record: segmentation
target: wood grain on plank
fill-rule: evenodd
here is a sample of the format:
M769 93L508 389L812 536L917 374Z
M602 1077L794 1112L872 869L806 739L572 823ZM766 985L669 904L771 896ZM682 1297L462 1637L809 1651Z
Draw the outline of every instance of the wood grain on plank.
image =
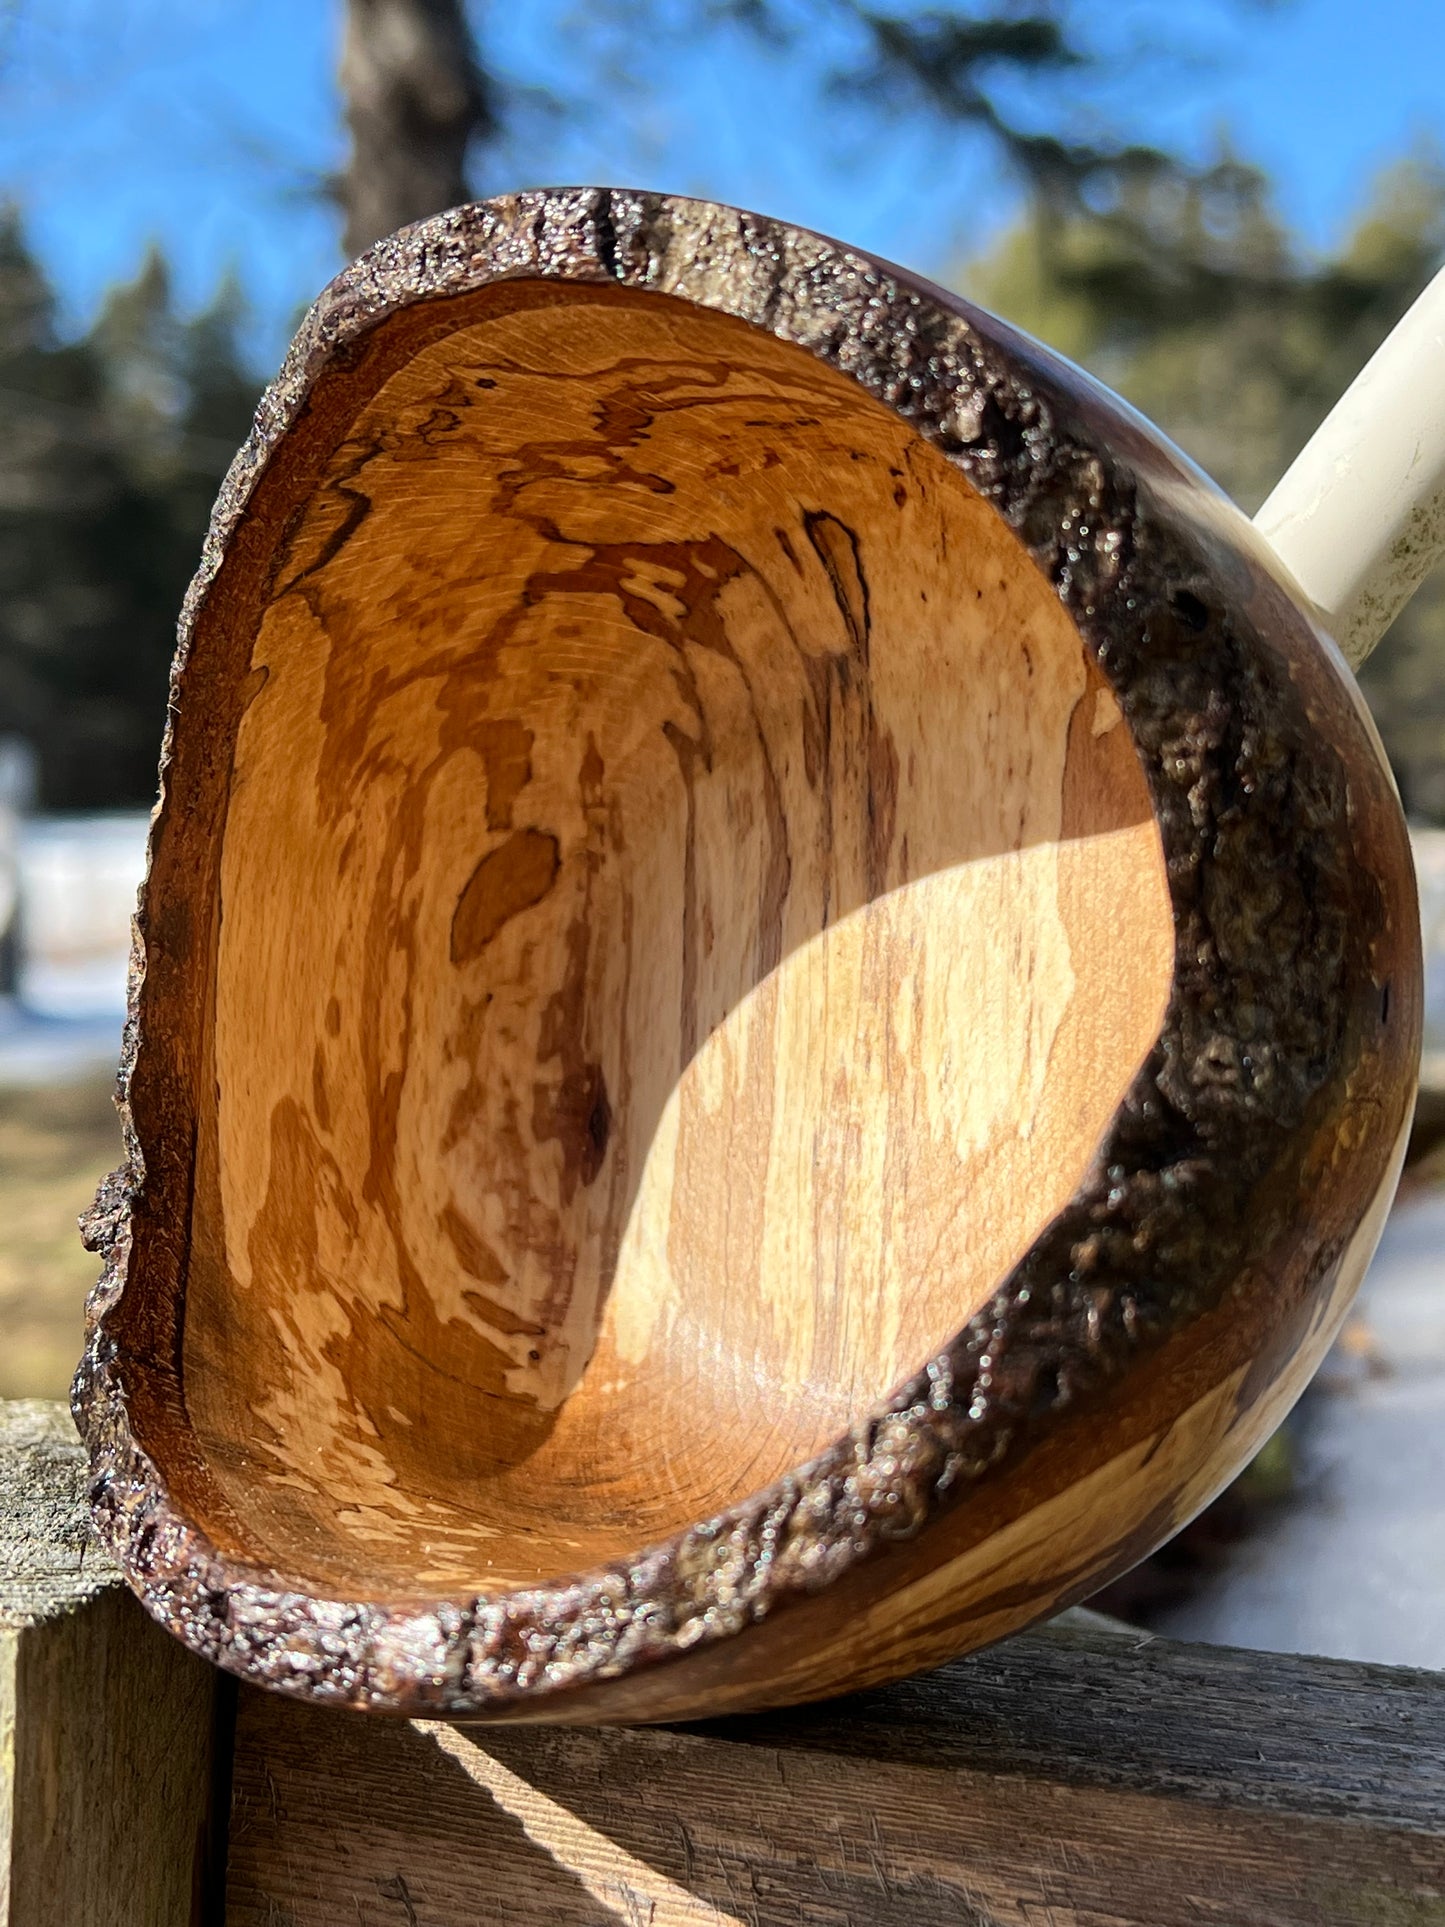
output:
M1422 1927L1445 1920L1445 1679L1406 1671L1166 1645L1143 1638L1050 1628L929 1676L822 1707L689 1729L575 1730L371 1724L242 1691L228 1919L237 1927L287 1919L300 1927L462 1927L492 1920L552 1927L648 1922L654 1927L1040 1927L1195 1927L1204 1920L1244 1927Z
M84 1498L87 1471L69 1413L57 1403L0 1403L0 1923L5 1927L189 1927L216 1874L212 1750L217 1679L215 1673L159 1630L121 1585L118 1572L93 1540Z

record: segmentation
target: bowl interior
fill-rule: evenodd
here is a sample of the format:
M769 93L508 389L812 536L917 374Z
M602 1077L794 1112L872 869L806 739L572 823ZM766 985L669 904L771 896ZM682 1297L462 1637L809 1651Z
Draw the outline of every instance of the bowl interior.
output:
M442 330L424 303L395 321L369 394L314 466L314 485L277 539L262 595L221 613L254 637L219 846L219 932L197 1000L206 1028L180 1364L193 1443L226 1507L212 1534L301 1583L363 1599L529 1585L626 1554L761 1487L835 1438L961 1327L1075 1189L1160 1026L1173 968L1173 935L1159 838L1128 727L1055 595L1004 522L906 422L803 352L734 319L659 296L514 282L469 298Z

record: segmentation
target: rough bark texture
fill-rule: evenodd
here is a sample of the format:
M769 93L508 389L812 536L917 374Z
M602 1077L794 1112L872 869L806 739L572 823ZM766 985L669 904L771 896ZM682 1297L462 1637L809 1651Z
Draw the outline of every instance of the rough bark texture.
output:
M307 320L227 482L182 625L173 696L184 713L193 637L267 461L329 369L344 368L368 332L406 304L460 294L501 276L613 282L723 309L850 374L948 456L1028 545L1110 680L1142 756L1168 863L1177 935L1176 983L1163 1031L1080 1192L958 1337L833 1448L752 1499L623 1564L529 1592L425 1605L318 1599L220 1556L171 1487L205 1488L182 1448L163 1469L132 1425L130 1343L162 1374L180 1310L147 1301L122 1314L133 1241L185 1235L156 1219L158 1175L141 1164L159 1138L158 1107L184 1101L145 1027L179 943L142 913L123 1081L134 1115L129 1164L102 1189L88 1234L106 1259L75 1399L94 1465L100 1528L153 1612L197 1650L255 1681L320 1699L415 1713L586 1717L568 1689L587 1688L602 1716L666 1717L667 1683L693 1663L725 1673L729 1638L796 1617L835 1587L839 1614L937 1563L1016 1474L1063 1441L1086 1458L1091 1427L1131 1396L1171 1399L1218 1382L1220 1346L1257 1361L1239 1402L1261 1400L1294 1354L1344 1311L1337 1289L1362 1218L1388 1185L1418 1056L1419 992L1405 833L1358 699L1276 580L1243 521L1148 430L1078 375L953 298L815 236L708 204L585 189L519 197L455 211L379 245L332 285ZM1057 1606L1135 1560L1182 1520L1170 1515L1061 1578Z

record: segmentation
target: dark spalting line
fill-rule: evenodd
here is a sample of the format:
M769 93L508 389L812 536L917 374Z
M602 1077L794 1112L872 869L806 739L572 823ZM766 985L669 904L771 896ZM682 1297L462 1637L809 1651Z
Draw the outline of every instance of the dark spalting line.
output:
M712 299L769 326L887 403L945 454L1021 539L1054 586L1116 692L1145 770L1166 855L1178 946L1174 988L1162 1033L1077 1195L956 1339L846 1438L752 1498L619 1566L521 1593L417 1607L312 1598L224 1558L169 1489L131 1430L144 1375L116 1350L138 1161L102 1187L88 1235L107 1253L74 1400L92 1454L96 1522L151 1610L202 1653L281 1691L410 1713L499 1713L601 1705L626 1718L654 1685L684 1692L717 1669L755 1668L792 1626L813 1653L841 1639L853 1604L906 1571L924 1573L980 1507L989 1518L1062 1440L1098 1435L1106 1396L1129 1425L1186 1381L1153 1376L1159 1358L1188 1374L1196 1330L1234 1322L1228 1292L1245 1265L1288 1253L1268 1308L1245 1303L1249 1328L1287 1332L1306 1314L1383 1176L1394 1125L1403 1125L1421 1014L1409 956L1408 860L1402 824L1349 699L1291 603L1167 448L1007 327L879 263L758 217L640 194L576 189L461 209L378 247L322 298L225 489L183 624L177 686L231 694L202 650L186 655L222 553L250 555L244 510L256 478L284 436L348 387L409 303L407 353L444 333L488 281L487 302L587 300L685 297L701 257ZM148 1040L139 1066L134 1005L122 1070L185 1103L190 1043ZM1335 1168L1336 1119L1370 1103L1389 1113L1378 1147ZM175 1474L208 1516L227 1519L226 1502L174 1437ZM185 748L172 720L165 758L193 772L201 824L218 771ZM146 1148L175 1212L185 1203L179 1145ZM340 1361L373 1411L367 1351ZM1386 1027L1373 956L1396 986ZM430 1305L408 1278L407 1325ZM1319 1226L1301 1251L1299 1223ZM748 1629L747 1653L725 1642Z
M582 888L565 928L565 960L559 986L543 1007L537 1053L539 1064L558 1063L561 1077L538 1082L534 1090L532 1128L535 1142L555 1141L562 1152L560 1186L562 1206L571 1205L579 1187L590 1187L600 1173L610 1131L611 1113L603 1072L588 1034L588 984L594 924L591 912L594 888L606 861L608 832L604 761L590 732L578 767L578 794L587 831L577 861ZM552 1267L552 1286L540 1313L549 1330L561 1327L574 1291L576 1251L558 1249Z
M825 569L852 645L852 653L865 672L868 668L871 633L869 590L862 563L858 534L827 510L804 511L803 524L808 540Z
M876 1636L883 1641L896 1639L903 1646L913 1641L946 1640L961 1628L990 1622L1007 1613L1047 1614L1060 1609L1057 1602L1085 1597L1096 1588L1101 1562L1111 1571L1128 1571L1172 1533L1179 1523L1168 1497L1150 1509L1135 1525L1103 1549L1093 1549L1089 1556L1065 1566L1046 1568L1022 1583L1002 1584L983 1590L964 1607L955 1598L938 1604L935 1611L902 1616L899 1623Z
M561 866L558 839L549 832L529 828L513 831L506 841L480 860L459 897L451 924L450 951L452 963L461 966L475 961L510 920L539 903L550 893Z
M362 490L351 485L358 474L383 452L377 443L368 441L358 445L347 470L330 480L327 491L344 505L340 520L328 534L316 555L296 569L287 579L276 581L276 598L302 590L310 580L336 558L369 517L373 505L370 497ZM287 542L278 558L278 573L291 558L291 546Z
M899 769L895 743L875 715L871 677L871 606L861 544L857 532L828 511L804 511L802 519L807 539L824 570L848 640L848 648L820 656L797 651L811 690L812 704L804 718L803 743L805 773L819 795L824 812L825 888L822 928L860 906L851 892L836 901L834 795L861 791L866 800L868 827L864 900L870 902L890 886L889 865L894 843ZM862 783L849 784L849 753L862 755ZM842 759L843 767L834 771L834 755Z
M1093 1548L1088 1556L1069 1565L1051 1568L1020 1584L996 1586L982 1594L963 1612L958 1605L924 1621L910 1622L910 1630L946 1634L957 1625L990 1619L1005 1612L1034 1608L1047 1611L1056 1599L1087 1595L1102 1561L1115 1572L1132 1569L1168 1536L1178 1524L1171 1498L1166 1497L1149 1510L1134 1526L1106 1546Z
M653 495L673 494L675 485L657 473L630 465L617 452L588 439L569 441L523 444L516 451L516 465L501 471L495 503L502 513L520 514L519 500L529 488L551 481L570 481L592 486L618 487L631 485ZM599 458L607 465L605 477L596 473ZM579 466L569 466L569 458Z

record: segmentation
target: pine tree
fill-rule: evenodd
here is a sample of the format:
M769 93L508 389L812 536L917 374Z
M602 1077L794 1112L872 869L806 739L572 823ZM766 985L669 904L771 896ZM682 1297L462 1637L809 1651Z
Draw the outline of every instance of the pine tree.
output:
M174 315L166 266L157 253L148 258L136 280L113 294L86 340L68 343L57 338L53 298L12 208L0 218L0 731L25 735L39 751L41 805L52 810L142 805L153 799L175 620L221 474L248 421L253 391L235 348L235 290L187 329Z

